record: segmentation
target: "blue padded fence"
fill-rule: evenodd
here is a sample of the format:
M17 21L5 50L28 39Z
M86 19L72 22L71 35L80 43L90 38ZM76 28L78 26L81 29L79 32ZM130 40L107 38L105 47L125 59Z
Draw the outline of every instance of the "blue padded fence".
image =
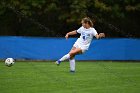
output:
M5 36L1 36L0 39L0 59L4 59L10 57L17 59L22 59L41 60L56 60L63 56L64 54L68 53L71 48L73 44L76 40L78 38L71 38L67 40L64 39L66 38L54 38L36 37L23 37L9 36L3 37ZM89 50L82 55L80 55L76 56L76 59L79 60L140 60L140 39L135 39L119 38L111 39L113 38L108 39L108 38L106 39L102 39L98 40L94 39L92 42L90 47Z

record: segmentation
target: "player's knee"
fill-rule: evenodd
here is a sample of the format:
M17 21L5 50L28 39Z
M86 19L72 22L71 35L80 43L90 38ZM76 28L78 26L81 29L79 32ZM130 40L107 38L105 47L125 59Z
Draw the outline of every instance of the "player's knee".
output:
M73 52L69 52L70 58L74 57L75 55L75 53Z
M71 56L70 58L71 59L69 60L74 59L75 56Z

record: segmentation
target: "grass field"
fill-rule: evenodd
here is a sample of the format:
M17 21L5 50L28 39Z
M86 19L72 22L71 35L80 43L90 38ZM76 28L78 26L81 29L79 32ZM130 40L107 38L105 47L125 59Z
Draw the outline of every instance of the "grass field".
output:
M60 66L56 66L51 62L16 62L14 66L10 67L6 67L3 62L0 62L0 93L140 93L140 63L136 63L128 62L130 63L124 62L77 62L76 65L76 73L70 73L69 70L69 63L67 62L62 63Z

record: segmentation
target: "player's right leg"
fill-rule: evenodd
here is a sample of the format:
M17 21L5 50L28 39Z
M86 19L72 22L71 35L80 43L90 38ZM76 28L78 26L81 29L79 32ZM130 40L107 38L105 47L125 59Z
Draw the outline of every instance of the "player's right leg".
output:
M82 49L80 48L74 48L76 49L72 49L69 53L71 59L72 58L76 56L74 55L81 54L82 54Z
M65 55L60 59L55 62L55 64L60 65L61 62L66 60L69 59L70 59L70 57L69 53ZM76 47L71 47L73 48L69 51L75 50L73 49L76 49Z
M61 62L66 60L70 58L70 54L69 53L65 55L60 59L55 62L55 64L60 65Z
M60 59L55 62L55 64L60 65L61 62L74 57L76 54L82 53L82 50L79 48L77 48L73 47L69 53L65 55Z

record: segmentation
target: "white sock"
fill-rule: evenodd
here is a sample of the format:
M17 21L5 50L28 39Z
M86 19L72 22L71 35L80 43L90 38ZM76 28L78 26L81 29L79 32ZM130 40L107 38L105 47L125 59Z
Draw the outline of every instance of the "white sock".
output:
M71 59L69 60L70 64L70 69L71 71L75 71L75 59Z
M64 61L70 58L70 55L68 54L64 55L60 60L60 61Z

